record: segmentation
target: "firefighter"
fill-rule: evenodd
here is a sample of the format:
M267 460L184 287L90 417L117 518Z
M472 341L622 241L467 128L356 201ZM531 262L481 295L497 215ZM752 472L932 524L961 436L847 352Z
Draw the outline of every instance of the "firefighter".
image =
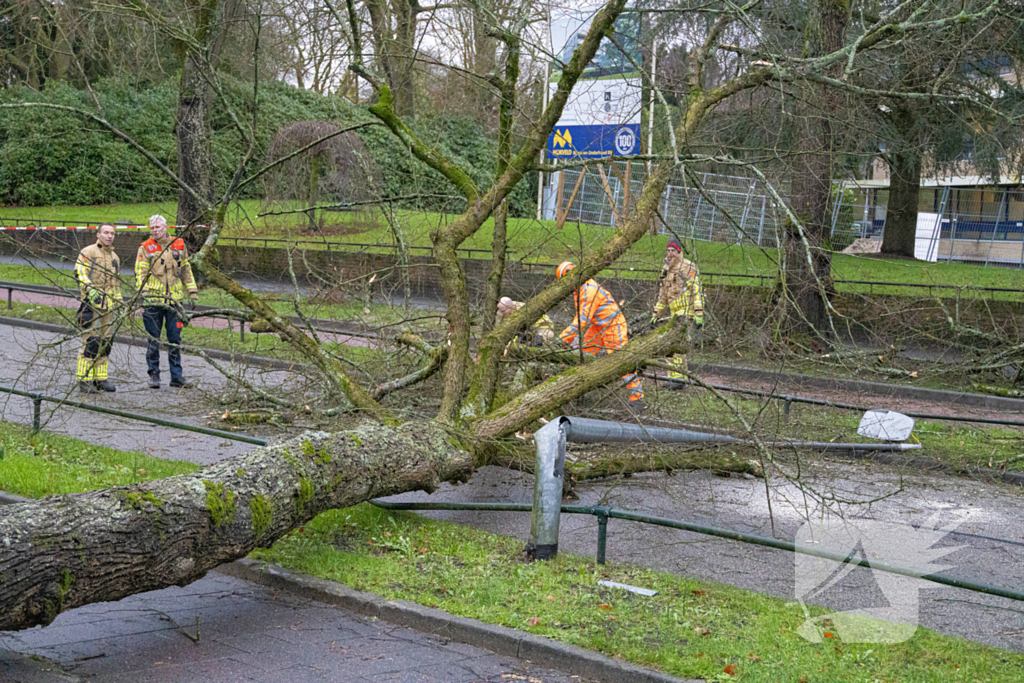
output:
M612 352L625 346L628 340L628 330L626 320L614 298L594 280L590 279L585 282L573 293L575 309L573 322L558 336L562 342L575 348L581 345L583 352L595 356ZM635 413L642 412L644 396L641 379L638 373L631 373L621 378L626 387L630 409ZM560 279L576 268L574 263L565 261L556 268L556 278Z
M703 296L697 266L682 254L682 248L678 239L673 237L668 243L663 267L659 281L660 285L659 294L651 320L652 327L669 318L679 316L684 318L699 329L703 321ZM668 359L669 364L679 368L679 371L668 371L669 379L681 379L688 367L686 354L677 354ZM685 384L672 382L669 389L685 389Z
M83 329L82 338L83 344L78 358L76 376L81 393L115 392L116 388L108 377L108 366L112 340L111 326L116 308L122 304L119 276L120 262L113 248L116 228L110 224L101 224L97 231L97 242L81 250L75 262L75 272L79 284L82 302L78 314L78 322Z
M514 343L523 343L529 346L539 346L546 343L551 343L555 338L554 324L551 318L546 314L533 324L531 334L527 337L526 333L521 333L511 341L510 345ZM501 297L497 307L497 317L500 322L522 308L524 302L515 301L508 297Z
M166 220L160 215L153 215L149 221L151 237L140 245L135 266L136 284L143 297L143 322L149 338L146 357L150 388L160 389L160 372L159 353L161 332L165 327L168 344L168 361L171 377L169 386L179 388L189 386L184 378L180 357L181 331L184 325L180 318L180 306L186 295L192 304L198 299L198 289L192 273L185 244L181 238L173 239L168 233Z

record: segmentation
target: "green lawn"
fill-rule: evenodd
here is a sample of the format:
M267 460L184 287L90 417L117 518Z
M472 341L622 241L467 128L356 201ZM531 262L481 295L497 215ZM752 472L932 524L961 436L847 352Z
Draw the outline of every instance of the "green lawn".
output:
M124 486L143 481L193 472L198 466L191 463L159 459L136 451L121 451L95 445L76 439L44 431L33 435L29 427L0 421L0 490L27 497L80 492L115 486Z
M392 599L403 599L448 610L454 614L536 633L681 676L711 681L832 683L836 681L899 681L907 683L1011 683L1024 679L1024 656L919 628L908 642L892 645L843 643L829 622L822 622L822 643L813 644L796 635L806 616L797 604L714 582L694 580L624 564L595 565L592 559L563 554L551 562L523 563L523 541L407 513L385 511L365 505L327 512L254 556ZM137 453L123 453L48 433L32 435L23 427L0 422L0 488L32 497L114 486L195 470L193 464L162 461ZM660 593L650 599L596 585L600 578L655 589ZM827 609L809 606L812 618L827 614Z
M267 205L258 200L245 200L234 206L228 216L225 238L286 238L311 241L311 248L323 248L325 243L353 243L372 250L393 250L393 230L380 212L328 213L329 232L342 232L324 237L308 233L304 214L265 216L267 212L292 210L295 205ZM1020 270L959 264L936 264L836 254L833 261L833 276L837 279L939 285L1024 289L1024 274ZM509 243L513 259L529 262L555 263L591 250L611 233L610 227L568 224L561 230L555 230L554 222L515 217L508 222ZM76 223L127 220L143 224L152 213L163 213L172 224L177 209L174 201L149 204L67 207L0 208L0 224L18 220L44 224L65 221ZM704 273L775 277L777 270L777 250L717 243L687 242L687 247ZM657 275L637 269L659 269L668 236L643 237L606 275L653 278ZM456 216L421 211L395 210L396 223L409 246L430 247L429 231L453 220ZM494 224L490 220L461 246L485 251L462 255L489 259ZM840 284L840 291L870 291L877 294L928 295L928 290ZM720 278L718 284L767 285L771 282L748 278ZM934 290L946 297L957 296L957 290ZM1018 295L998 295L994 298L1024 298ZM425 249L415 249L414 254L427 254Z

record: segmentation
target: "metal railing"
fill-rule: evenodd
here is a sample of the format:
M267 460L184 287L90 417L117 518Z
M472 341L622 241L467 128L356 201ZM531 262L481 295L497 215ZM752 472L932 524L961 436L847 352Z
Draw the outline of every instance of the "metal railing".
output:
M3 393L30 398L33 403L33 431L38 432L41 428L41 407L43 402L50 402L65 406L138 421L217 437L262 446L268 444L267 440L236 433L183 423L102 406L70 400L65 397L50 396L39 392L23 390L5 386L0 386L0 393Z
M608 520L613 518L650 524L823 558L843 563L912 577L949 586L1024 602L1024 593L989 585L926 573L921 570L879 561L870 561L863 557L854 561L852 556L782 540L693 523L602 506L558 505L556 514L588 514L596 517L598 524L596 563L606 564ZM264 439L80 402L0 385L0 392L28 398L33 401L33 431L41 430L41 406L44 401L60 405L260 446L267 446L268 440ZM375 500L370 501L374 506L392 510L440 510L513 511L539 513L535 495L535 505L497 503L391 503ZM610 438L621 441L640 441L632 431L638 429L655 440L664 440L669 433L685 431L633 425L621 425L627 429ZM608 435L581 433L577 440L588 442L607 440ZM692 433L704 442L736 438L713 434ZM562 440L561 463L550 472L561 483L564 460L564 436ZM614 425L600 421L574 418L583 428L588 423ZM561 497L561 485L549 492ZM554 544L557 549L557 521ZM532 529L531 540L536 537Z
M789 415L792 403L797 403L864 412L872 408L854 404L807 397L794 394L780 393L713 383L701 383L686 379L675 378L644 371L643 376L650 379L674 384L700 386L704 384L716 390L755 396L773 400L780 400L784 402L784 415ZM904 415L918 419L951 421L956 422L972 422L1007 426L1024 427L1024 420L1016 420L954 415L946 415L908 411L901 411Z
M613 518L665 527L752 544L835 561L844 564L848 564L916 578L939 584L1024 602L1024 593L1001 587L927 573L921 570L881 561L869 560L862 555L857 559L847 554L833 552L817 547L710 526L602 506L560 505L560 512L568 514L584 514L596 516L598 524L596 563L602 565L606 563L607 528L608 520ZM458 511L463 510L480 511L533 512L533 506L524 504L494 503L394 503L376 500L371 500L372 505L390 510L417 511ZM1006 539L992 539L1000 542Z

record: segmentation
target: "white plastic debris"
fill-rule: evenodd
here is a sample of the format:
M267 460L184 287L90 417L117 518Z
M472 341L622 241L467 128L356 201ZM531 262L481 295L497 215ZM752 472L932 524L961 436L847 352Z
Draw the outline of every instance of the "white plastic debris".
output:
M911 434L915 424L914 419L897 412L883 409L874 409L866 412L862 418L857 433L863 437L893 442L901 442L906 440Z
M658 594L658 591L653 590L605 580L599 580L598 584L605 587L616 588L624 590L648 597L651 597Z

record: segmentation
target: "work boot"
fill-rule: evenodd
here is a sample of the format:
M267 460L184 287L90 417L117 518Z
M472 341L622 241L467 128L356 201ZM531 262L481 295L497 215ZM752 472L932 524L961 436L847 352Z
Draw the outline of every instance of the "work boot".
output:
M116 388L110 380L104 379L106 380L97 380L95 383L95 387L99 390L106 392L115 392Z
M183 378L172 378L169 384L170 387L175 388L188 388L192 386L192 384L188 382Z
M158 372L154 372L149 374L149 379L148 384L149 388L154 389L160 389L160 377Z
M94 394L99 393L99 391L92 382L84 381L79 381L79 392L86 394Z

